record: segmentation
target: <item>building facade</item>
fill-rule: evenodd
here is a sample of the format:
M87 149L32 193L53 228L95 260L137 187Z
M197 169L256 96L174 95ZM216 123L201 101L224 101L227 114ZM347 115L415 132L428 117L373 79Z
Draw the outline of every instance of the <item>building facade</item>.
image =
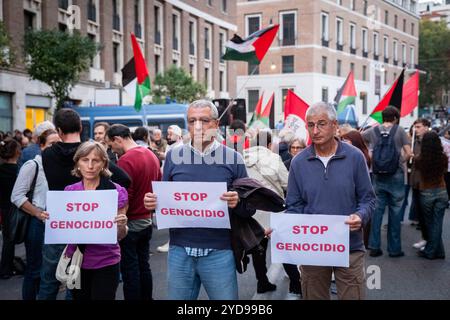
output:
M315 1L303 0L238 0L237 7L239 16L237 24L240 33L246 36L263 27L273 24L280 24L279 32L267 54L255 74L248 76L253 70L253 66L239 63L237 82L237 89L239 97L247 99L248 111L251 115L261 92L265 92L265 101L274 91L275 95L275 122L284 118L284 101L289 88L309 104L320 101L332 102L338 90L343 84L349 72L353 70L358 97L355 102L360 125L363 123L405 67L405 82L415 70L418 60L419 19L416 0L319 0ZM417 109L413 114L402 119L402 126L409 126L417 115Z
M182 67L191 74L194 79L205 84L210 98L227 98L235 95L236 67L220 59L227 39L238 29L235 24L236 10L236 1L222 0L38 0L0 0L0 17L12 39L12 45L16 51L16 56L20 58L23 38L27 28L40 29L57 29L67 32L77 29L102 45L102 50L93 60L90 68L70 94L70 99L75 104L85 106L99 105L100 93L108 89L117 89L109 92L117 94L118 104L129 105L134 103L122 90L121 69L133 57L130 35L133 31L141 45L149 70L151 79L173 64ZM33 128L36 123L51 117L54 101L49 97L50 87L38 81L31 81L25 70L23 63L19 60L15 65L5 70L0 70L0 130Z

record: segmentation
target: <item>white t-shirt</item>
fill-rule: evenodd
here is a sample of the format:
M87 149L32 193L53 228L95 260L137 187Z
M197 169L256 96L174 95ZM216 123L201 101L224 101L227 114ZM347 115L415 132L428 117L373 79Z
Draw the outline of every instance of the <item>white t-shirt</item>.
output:
M325 167L326 169L327 167L327 165L329 161L334 155L333 153L333 155L326 157L317 156L323 163Z

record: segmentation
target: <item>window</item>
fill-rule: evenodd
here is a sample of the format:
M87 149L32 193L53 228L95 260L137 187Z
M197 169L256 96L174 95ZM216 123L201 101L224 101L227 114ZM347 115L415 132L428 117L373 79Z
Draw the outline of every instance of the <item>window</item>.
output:
M13 113L12 94L4 92L0 92L0 126L1 130L6 131L10 131L12 130L13 122Z
M172 22L173 38L172 40L173 44L172 48L176 51L180 51L180 32L180 14L178 13L173 13L172 16Z
M337 18L336 21L336 36L337 50L342 50L343 44L343 21L341 18Z
M356 25L352 24L350 24L350 50L352 54L355 54L356 52Z
M155 30L154 38L155 44L160 45L162 44L162 8L158 6L155 6L154 9L154 19L155 27L154 32Z
M290 12L288 13L281 13L280 16L282 27L281 32L282 46L286 46L295 45L296 37L296 13L294 12Z
M36 25L36 14L32 12L25 10L24 11L24 28L25 32L29 30L35 29Z
M63 23L58 23L58 27L59 31L64 32L68 31L67 30L67 25Z
M113 30L118 31L122 30L121 29L121 25L119 11L120 13L119 4L119 0L114 0L112 1L113 13Z
M258 75L259 73L259 64L251 62L249 62L248 65L248 75L254 74L252 75Z
M96 36L92 34L88 34L89 39L93 42L96 42ZM90 67L94 68L94 58L92 58L90 63Z
M222 57L225 53L226 49L226 31L224 30L225 31L221 31L219 35L219 39L220 55L220 62L223 63L224 63L224 59L223 61Z
M342 0L337 0L337 4L342 6Z
M385 9L384 22L387 26L389 23L389 19L388 21L389 16L389 12L386 10Z
M406 19L403 19L403 32L406 32Z
M282 73L293 73L294 71L294 56L292 55L288 56L282 56Z
M328 87L322 87L322 101L328 103Z
M338 59L337 61L336 70L336 74L339 78L341 75L341 73L342 61Z
M395 65L398 61L398 53L397 42L395 39L393 42L393 53L394 63Z
M379 37L378 33L374 32L373 37L373 51L375 57L375 55L378 56L379 54Z
M368 49L368 30L366 29L362 29L362 48L363 56L366 57L367 57Z
M329 34L328 28L329 30L328 14L323 12L321 14L321 35L322 45L324 46L328 46Z
M389 58L388 49L388 37L385 36L383 39L384 45L384 55L385 59Z
M364 64L364 66L362 66L362 80L365 81L367 80L367 68Z
M394 28L397 28L398 26L398 16L396 15L394 15Z
M141 38L143 38L142 29L141 19L140 0L135 0L134 3L134 28L136 37Z
M204 70L204 77L205 85L208 91L209 89L210 91L211 86L210 85L210 69L207 67L205 67Z
M363 5L363 13L366 17L367 15L368 5L368 1L366 0L364 0Z
M352 63L350 63L350 71L353 73L355 73L354 68L355 70L355 65L352 61Z
M322 73L325 74L327 73L327 57L323 56L322 57Z
M384 74L384 85L385 85L389 84L387 83L388 79L388 73L387 69L385 69Z
M350 5L350 9L354 11L356 10L356 5L355 1L357 0L351 0Z
M248 112L254 112L259 99L259 90L248 90L247 92L248 100L248 104L247 102L248 108Z
M68 10L67 9L69 5L69 0L59 0L58 3L59 8L64 10Z
M362 111L366 116L367 112L367 93L365 92L361 92L360 94L360 98L362 101L363 111Z
M209 27L205 27L204 30L204 38L205 54L204 58L207 60L210 60L211 58L211 28Z
M410 47L410 63L412 67L413 69L415 65L415 49L414 47Z
M219 71L219 88L220 92L223 92L224 90L224 86L223 88L224 80L223 82L224 78L223 80L224 73L223 71Z
M261 15L249 15L251 16L246 16L246 34L247 36L261 29Z
M194 78L194 66L193 64L189 64L189 73L192 78Z
M221 0L221 6L222 12L226 13L227 11L227 0Z
M113 59L114 71L115 73L119 72L119 48L120 44L114 42L113 45Z
M193 56L196 56L196 52L197 36L197 24L195 20L190 20L189 23L189 54Z
M213 0L207 0L207 2L208 6L212 7L212 4Z
M414 33L415 27L414 23L411 23L411 35L414 36L414 35L415 31Z
M404 44L402 44L402 60L403 66L405 66L407 61L406 56L406 45Z
M97 21L96 17L97 13L96 10L96 6L95 1L91 0L89 0L88 3L88 20L96 22Z

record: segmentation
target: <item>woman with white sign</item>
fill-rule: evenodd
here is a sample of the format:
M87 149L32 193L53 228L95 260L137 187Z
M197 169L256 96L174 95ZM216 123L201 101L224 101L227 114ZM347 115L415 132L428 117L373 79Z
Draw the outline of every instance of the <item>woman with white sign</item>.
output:
M74 300L114 300L119 281L119 276L120 272L119 268L121 256L120 253L120 247L118 243L112 244L91 244L83 245L81 249L83 252L83 261L81 267L81 289L76 289L72 291ZM82 144L75 153L74 160L75 165L72 174L83 179L80 182L67 186L64 191L103 190L115 189L118 193L118 211L115 220L117 224L117 237L118 241L125 237L127 233L127 219L126 212L128 205L128 195L126 189L110 180L111 173L108 169L108 164L109 160L105 147L97 142L90 141ZM70 257L75 251L78 245L69 245L66 251L66 255Z

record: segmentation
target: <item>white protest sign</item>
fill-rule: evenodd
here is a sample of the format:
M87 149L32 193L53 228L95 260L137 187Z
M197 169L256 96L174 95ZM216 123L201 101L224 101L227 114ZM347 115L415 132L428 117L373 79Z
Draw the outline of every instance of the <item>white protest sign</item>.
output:
M230 229L230 223L227 202L219 199L227 190L226 182L176 182L152 182L153 191L157 196L156 216L158 229L173 228L217 228Z
M343 267L349 267L349 226L343 222L348 218L347 216L327 215L295 214L284 213L286 214L271 214L271 227L273 230L271 237L271 253L272 263L287 263L299 265L330 266Z
M49 214L49 218L46 222L44 244L113 244L117 243L117 225L114 221L118 210L118 192L115 190L104 190L100 191L47 191L47 210Z

